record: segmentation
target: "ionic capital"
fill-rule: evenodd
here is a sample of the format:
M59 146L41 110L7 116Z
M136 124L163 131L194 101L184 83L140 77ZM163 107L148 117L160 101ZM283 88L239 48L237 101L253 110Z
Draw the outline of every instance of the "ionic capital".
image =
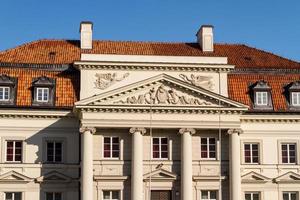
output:
M96 128L92 127L80 127L79 132L81 133L90 132L91 134L95 134L96 132Z
M132 129L131 127L129 131L131 134L136 133L141 133L143 136L146 132L146 129L141 127L133 127Z
M239 135L243 133L243 130L238 128L236 129L230 129L226 132L230 135L233 134L238 134Z
M182 128L180 129L179 130L179 134L182 134L188 132L192 135L196 133L196 130L193 128Z

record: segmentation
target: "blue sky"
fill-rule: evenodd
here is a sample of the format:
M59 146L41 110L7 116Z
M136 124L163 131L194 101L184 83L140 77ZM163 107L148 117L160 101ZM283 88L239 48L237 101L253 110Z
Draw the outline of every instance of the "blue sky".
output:
M104 40L127 40L192 42L196 40L195 34L201 24L212 24L215 28L215 41L221 43L242 43L278 54L288 58L300 61L300 0L251 0L247 1L239 0L162 0L53 0L49 1L43 0L1 0L0 50L7 49L29 41L46 38L69 39L79 39L79 22L85 20L94 21L94 38Z

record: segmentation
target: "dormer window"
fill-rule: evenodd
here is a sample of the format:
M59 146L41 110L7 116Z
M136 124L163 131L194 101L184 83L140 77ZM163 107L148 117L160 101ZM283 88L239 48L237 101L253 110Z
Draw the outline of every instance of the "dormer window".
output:
M250 97L253 103L253 108L256 109L269 110L273 108L272 100L271 95L271 87L265 81L261 80L260 80L250 86Z
M32 84L33 90L33 99L32 104L36 106L53 106L55 103L55 79L52 79L44 76L34 79L34 80Z
M0 75L0 105L14 105L15 103L16 91L17 79L12 77L10 77L6 75Z
M37 102L48 102L49 100L49 88L44 88L38 87L37 90Z
M291 83L286 86L285 87L285 95L287 100L287 104L288 104L290 109L300 109L300 81L296 81Z

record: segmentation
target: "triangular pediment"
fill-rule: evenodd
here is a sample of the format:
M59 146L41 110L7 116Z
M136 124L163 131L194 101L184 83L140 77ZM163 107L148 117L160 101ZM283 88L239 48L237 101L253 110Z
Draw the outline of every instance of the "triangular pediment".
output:
M300 183L300 174L298 174L294 172L288 172L274 179L275 182L280 183Z
M15 171L10 171L6 173L1 175L0 178L0 182L30 182L32 179L22 174Z
M176 180L177 176L177 175L167 170L160 168L158 169L157 169L149 173L145 174L144 175L144 179L145 181L150 180L150 179L154 181L154 180L158 181L163 180Z
M251 172L250 172L242 176L242 183L265 183L269 181L271 179L267 177L253 171Z
M56 171L52 171L48 173L43 176L40 177L35 180L38 182L46 182L50 183L63 182L68 182L72 181L72 178Z
M236 110L247 110L247 106L215 93L200 87L195 86L173 77L165 74L163 74L126 86L79 101L74 104L79 108L82 107L113 106L117 107L119 106L136 107L141 106L170 107L209 108L217 108L215 109L226 108Z

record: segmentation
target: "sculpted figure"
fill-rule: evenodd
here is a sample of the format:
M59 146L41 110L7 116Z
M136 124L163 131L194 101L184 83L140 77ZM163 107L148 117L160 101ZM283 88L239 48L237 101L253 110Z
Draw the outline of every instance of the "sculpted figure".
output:
M101 89L105 89L109 87L115 83L121 81L130 75L128 74L130 73L126 73L122 76L118 78L117 75L117 73L107 73L101 74L97 73L95 76L97 77L97 80L95 82L95 87Z
M213 89L213 85L212 80L211 82L212 77L208 77L204 76L191 74L190 79L187 75L183 74L178 75L185 81L191 84L196 86L201 87L208 89Z

